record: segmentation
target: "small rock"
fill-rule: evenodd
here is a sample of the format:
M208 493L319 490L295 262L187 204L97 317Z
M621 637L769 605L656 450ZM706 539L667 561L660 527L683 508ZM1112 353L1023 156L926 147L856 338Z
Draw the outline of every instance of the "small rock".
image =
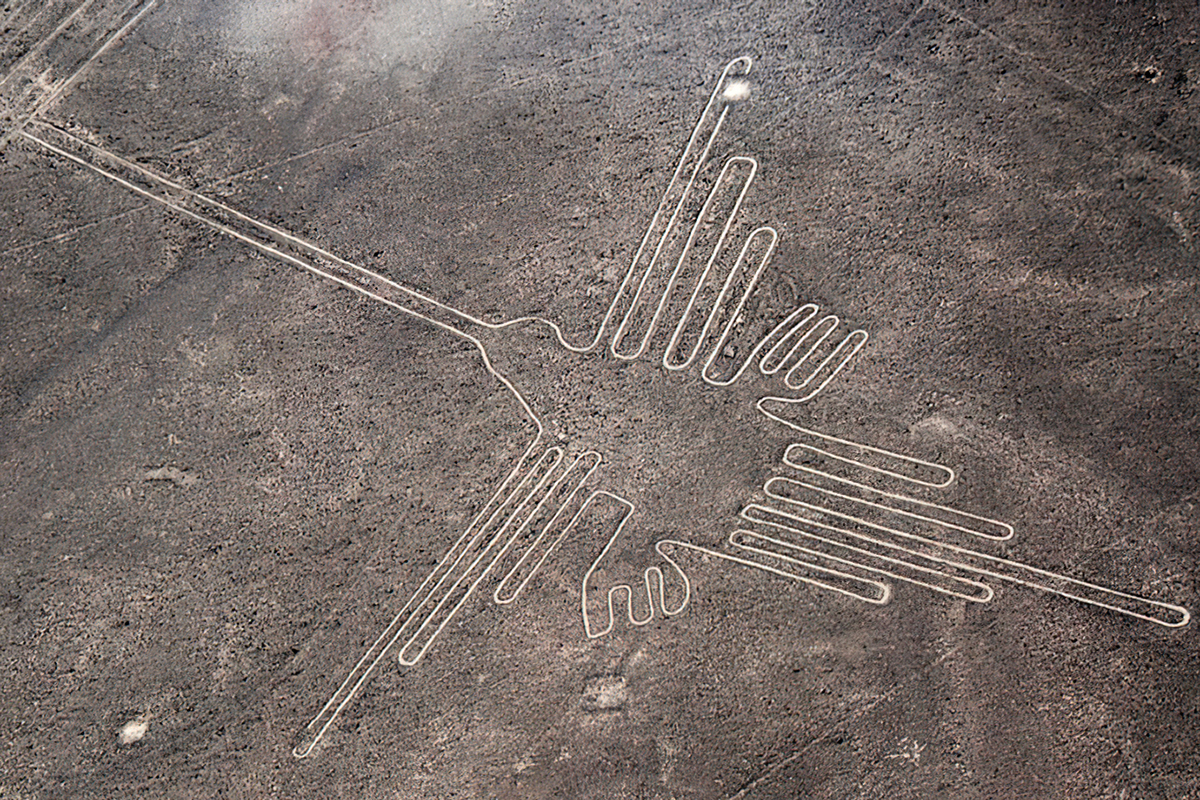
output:
M626 679L621 676L605 676L590 680L584 689L583 708L590 711L607 711L618 710L624 707L627 699Z
M164 466L156 469L151 469L143 474L143 480L150 481L169 481L174 483L179 486L188 486L196 483L198 479L194 474L186 472L175 467L168 467Z
M148 731L148 722L141 720L132 720L124 725L121 730L119 736L121 744L126 745L130 745L142 739Z

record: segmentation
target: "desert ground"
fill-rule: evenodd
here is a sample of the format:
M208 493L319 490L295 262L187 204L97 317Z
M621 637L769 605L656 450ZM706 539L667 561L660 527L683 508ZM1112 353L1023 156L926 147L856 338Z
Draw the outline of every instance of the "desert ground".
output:
M539 0L47 0L0 7L0 798L920 798L1200 798L1200 465L1200 11L1193 2L693 2L580 3Z

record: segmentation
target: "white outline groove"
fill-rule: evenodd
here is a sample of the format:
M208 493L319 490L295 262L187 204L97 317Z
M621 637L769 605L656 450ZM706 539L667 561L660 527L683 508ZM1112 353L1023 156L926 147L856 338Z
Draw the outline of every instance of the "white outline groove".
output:
M591 341L581 346L568 342L557 324L537 317L491 324L341 258L285 230L256 219L34 118L82 73L82 67L5 137L21 138L267 254L444 329L475 344L486 368L517 400L537 429L531 443L470 526L463 532L306 728L306 740L292 750L297 758L309 756L378 665L394 649L401 665L414 666L425 656L443 630L493 572L504 573L491 595L496 604L514 603L553 552L603 500L623 509L606 543L582 579L580 601L584 634L591 639L612 632L622 602L631 626L682 613L691 598L691 582L675 557L682 551L759 570L873 604L886 604L892 593L885 577L975 602L989 602L994 590L976 578L992 578L1056 594L1170 628L1187 624L1191 614L1181 607L1112 590L934 538L961 535L1003 542L1014 534L1008 524L876 487L802 464L794 454L828 460L864 480L883 478L929 489L948 487L956 477L951 468L804 428L770 410L775 404L801 404L819 395L864 347L869 334L856 329L833 344L839 319L805 303L763 335L750 334L746 356L726 354L731 343L746 333L745 311L776 248L778 231L765 225L750 232L709 308L702 297L715 292L715 270L759 166L753 158L738 155L727 160L696 211L696 199L713 147L733 105L722 95L732 78L748 75L752 61L742 56L725 65L628 269ZM712 387L726 387L746 377L749 368L795 394L763 396L756 405L764 415L805 437L787 448L783 463L805 477L772 476L762 489L774 507L750 502L739 516L754 528L734 528L723 551L672 538L659 539L654 548L683 586L678 604L667 604L667 576L659 566L647 567L641 576L649 611L642 617L634 612L634 585L593 586L593 581L637 509L628 499L586 486L603 461L601 452L550 442L545 425L519 388L494 366L488 349L506 329L526 321L549 327L564 350L581 354L598 353L608 340L608 354L622 362L644 358L659 328L675 324L660 361L672 373L693 366L703 356L699 377ZM687 277L693 250L714 213L724 220L704 266ZM589 610L588 594L600 590L608 621L601 625ZM100 50L105 50L157 2L152 0ZM677 291L688 297L676 319L669 316ZM692 222L678 255L674 251L683 221ZM692 345L683 341L703 318ZM516 559L506 573L500 565Z

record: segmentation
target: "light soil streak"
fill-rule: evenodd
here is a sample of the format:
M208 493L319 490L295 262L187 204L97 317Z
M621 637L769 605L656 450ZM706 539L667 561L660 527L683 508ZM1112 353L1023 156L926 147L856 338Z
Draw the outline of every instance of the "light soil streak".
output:
M39 116L80 80L97 59L109 50L140 22L142 18L158 5L159 0L149 0L140 7L137 13L114 33L76 69L68 76L51 85L50 90L44 98L36 104L32 111L22 114L18 107L14 105L8 109L7 114L14 123L0 138L0 151L15 137L22 134L26 125ZM53 33L51 38L57 37L64 30L79 19L79 15L87 3L73 14ZM118 20L136 4L130 4L117 16ZM28 88L22 100L35 92L37 88ZM37 87L32 82L30 87Z
M81 224L72 227L55 235L31 242L15 246L0 252L0 257L12 255L38 247L70 239L78 233L106 223L115 221L135 214L151 206L147 204L141 204L134 207L118 213L100 218Z
M74 11L62 20L58 26L45 37L34 45L14 64L10 70L0 82L1 90L11 79L48 48L51 43L76 21L90 6L94 4L95 0L84 0ZM53 5L46 3L35 14L20 32L24 32L39 17ZM13 14L20 13L18 8Z

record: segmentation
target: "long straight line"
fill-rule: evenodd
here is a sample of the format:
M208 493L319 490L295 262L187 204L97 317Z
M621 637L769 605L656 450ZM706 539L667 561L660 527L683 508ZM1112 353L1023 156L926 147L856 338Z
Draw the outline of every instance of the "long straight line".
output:
M187 188L142 166L80 139L52 124L37 121L34 126L37 132L21 131L22 137L54 153L103 176L137 194L203 223L227 235L249 244L263 252L432 323L458 335L467 335L472 328L493 326L416 290L397 283L380 274L335 255L303 237L237 210L217 200Z
M35 241L17 245L0 252L0 257L10 256L33 248L66 240L81 232L108 222L113 222L131 215L148 208L149 204L144 203L118 213L95 219L85 223L71 227L64 231Z
M91 65L125 36L147 14L158 5L159 0L148 0L138 12L114 33L68 77L60 81L49 94L36 105L33 110L22 116L18 114L12 127L0 137L0 151L25 130L26 126L60 98L69 89L79 82ZM72 19L82 11L82 7L72 15Z
M1105 112L1145 135L1152 137L1178 155L1185 157L1189 155L1169 138L1154 128L1137 121L1101 97L1095 89L1075 82L1044 63L1036 53L1023 50L988 26L981 24L937 0L926 0L926 4L949 17L970 27L1000 47L1054 81L1100 106Z
M917 18L931 6L931 0L923 0L902 22L869 50L856 58L833 75L824 79L820 83L810 94L819 93L825 88L836 85L852 72L871 62L884 48L910 27ZM772 117L765 127L769 129L778 128L780 119L796 110L800 105L801 101L781 110Z
M96 0L85 0L58 25L54 30L28 50L25 55L20 58L0 81L0 89L31 60L41 53L89 7ZM47 9L48 5L38 11L30 21L31 23Z
M504 326L487 323L337 256L294 234L238 211L218 201L195 192L100 148L85 142L48 123L36 122L35 127L59 140L58 145L26 129L19 132L20 137L89 170L137 194L248 245L271 257L292 265L443 329L469 341L478 349L486 369L515 397L530 421L542 432L542 422L520 390L504 375L495 368L480 338L474 334Z

